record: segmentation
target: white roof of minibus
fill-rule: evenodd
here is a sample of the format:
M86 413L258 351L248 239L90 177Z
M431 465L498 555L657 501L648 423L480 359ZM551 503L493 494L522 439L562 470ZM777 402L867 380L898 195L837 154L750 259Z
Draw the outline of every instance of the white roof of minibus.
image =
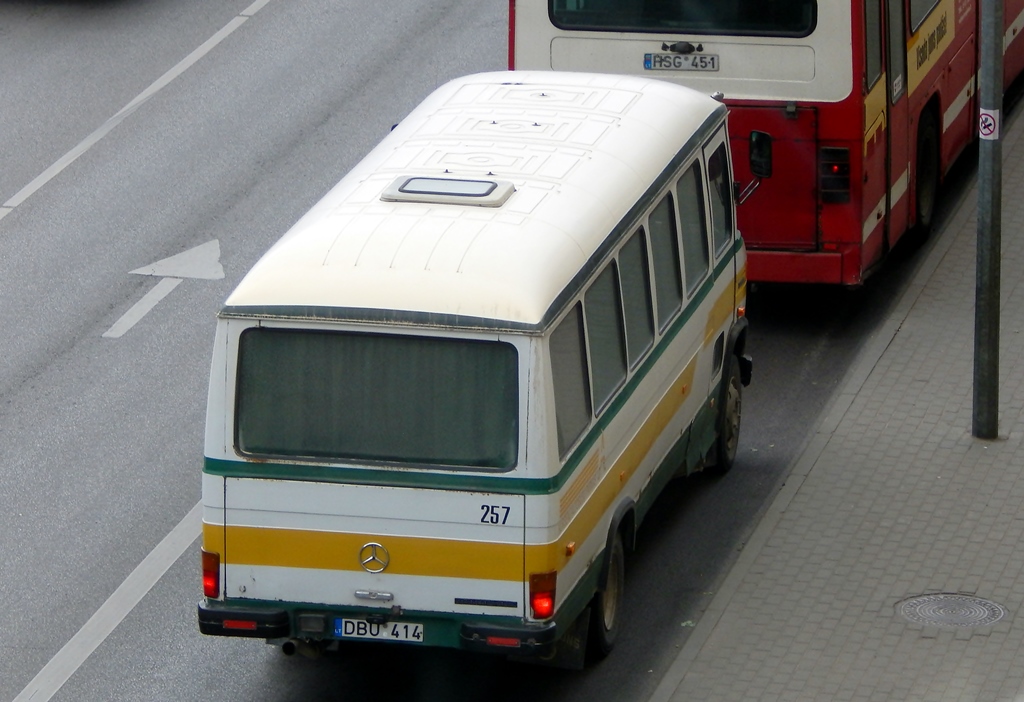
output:
M403 311L499 320L519 325L537 325L558 296L687 141L722 105L708 96L665 82L636 77L552 72L504 72L466 76L443 85L421 103L263 256L226 301L228 308L336 308ZM516 190L501 207L381 201L381 193L400 175L511 181Z

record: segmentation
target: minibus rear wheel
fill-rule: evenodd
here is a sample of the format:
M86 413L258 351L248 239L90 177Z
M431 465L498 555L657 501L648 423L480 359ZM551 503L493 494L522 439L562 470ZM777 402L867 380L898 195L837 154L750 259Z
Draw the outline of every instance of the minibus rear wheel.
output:
M729 355L728 366L724 375L716 423L716 438L714 448L715 461L707 470L714 475L723 475L733 467L737 453L742 411L742 385L739 361L735 356Z
M606 577L594 597L591 609L591 620L589 628L589 652L594 659L599 660L605 658L612 650L620 628L621 606L623 600L625 560L623 543L621 534L617 532L612 542Z

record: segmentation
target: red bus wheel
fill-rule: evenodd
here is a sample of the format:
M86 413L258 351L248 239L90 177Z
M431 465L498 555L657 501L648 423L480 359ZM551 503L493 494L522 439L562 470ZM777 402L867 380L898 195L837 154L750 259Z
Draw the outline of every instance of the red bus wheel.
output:
M935 115L931 109L926 109L921 114L918 131L916 169L916 232L924 237L930 231L937 201L940 177L939 135Z

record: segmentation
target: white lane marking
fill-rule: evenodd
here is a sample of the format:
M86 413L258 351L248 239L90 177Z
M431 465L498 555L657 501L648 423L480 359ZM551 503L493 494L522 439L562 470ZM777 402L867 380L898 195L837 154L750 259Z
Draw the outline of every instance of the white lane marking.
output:
M101 335L107 338L119 338L130 329L148 313L151 309L177 286L183 280L179 278L162 278L152 289L120 318L112 327Z
M78 669L152 588L201 533L201 503L197 503L190 511L134 570L86 623L44 667L16 698L13 702L47 702Z
M20 190L3 205L4 209L17 207L76 160L129 116L145 102L193 65L267 4L268 0L258 0L239 15L233 18L224 27L158 79L101 126ZM8 212L0 212L0 218Z
M12 211L12 208L8 207L0 207L0 219L1 219Z

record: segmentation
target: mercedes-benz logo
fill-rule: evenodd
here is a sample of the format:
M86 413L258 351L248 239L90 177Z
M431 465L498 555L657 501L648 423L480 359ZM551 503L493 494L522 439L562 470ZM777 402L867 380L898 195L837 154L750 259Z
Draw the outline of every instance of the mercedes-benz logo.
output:
M360 549L359 556L359 561L362 568L370 573L379 573L385 570L389 563L390 559L389 553L385 547L379 543L373 542L369 542Z

